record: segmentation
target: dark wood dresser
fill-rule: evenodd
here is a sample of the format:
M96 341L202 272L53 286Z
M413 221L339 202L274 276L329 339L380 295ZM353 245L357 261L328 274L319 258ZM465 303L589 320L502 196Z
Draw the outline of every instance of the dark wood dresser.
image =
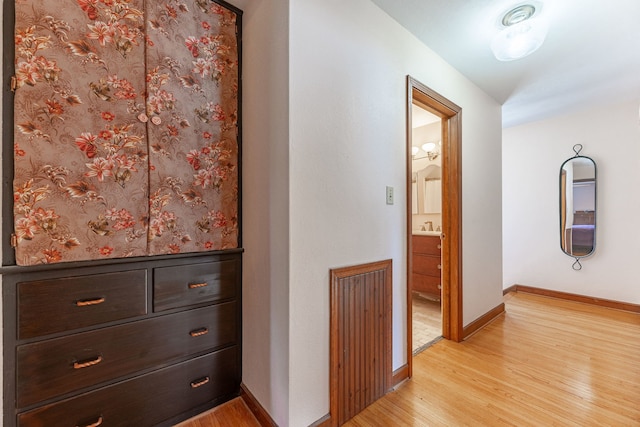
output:
M412 290L420 293L430 298L440 300L441 296L442 271L441 260L441 241L440 236L420 235L412 235L412 254L413 258L412 279L413 283Z
M3 3L3 153L2 247L4 427L95 426L169 426L239 395L241 378L242 170L242 11L222 0L156 1L130 0L96 1L58 0L25 0ZM108 26L113 35L94 37Z
M241 249L210 254L129 259L118 262L69 263L54 266L3 268L4 342L4 426L169 426L214 406L239 394L241 375Z

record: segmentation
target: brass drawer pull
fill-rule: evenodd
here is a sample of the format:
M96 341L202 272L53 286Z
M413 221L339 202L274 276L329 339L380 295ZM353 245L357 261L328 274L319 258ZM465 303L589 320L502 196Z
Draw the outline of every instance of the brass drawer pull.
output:
M102 356L97 356L96 358L89 360L82 361L76 362L75 361L73 365L74 369L80 369L96 365L102 362L103 359Z
M208 376L200 380L198 380L191 382L191 388L195 389L196 388L200 387L208 383L209 383L210 379Z
M437 246L437 249L441 249L442 247L441 243L440 245L439 243Z
M208 283L204 282L205 283L200 283L190 284L188 285L189 289L194 289L208 286Z
M103 297L100 298L83 300L80 300L76 301L76 306L81 307L89 306L93 305L97 305L105 302L106 299Z
M437 287L440 291L442 289L442 285L440 284L438 284Z
M204 327L199 329L194 330L189 333L191 337L196 337L200 336L205 335L209 332L208 328Z
M100 426L103 422L103 418L101 415L94 423L81 425L76 425L76 427L96 427Z
M442 269L442 268L441 264L438 264L437 267L437 269Z

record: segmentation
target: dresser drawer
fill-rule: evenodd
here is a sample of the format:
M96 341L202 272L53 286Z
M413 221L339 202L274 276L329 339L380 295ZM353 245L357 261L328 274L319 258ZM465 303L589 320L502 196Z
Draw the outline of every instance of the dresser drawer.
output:
M430 276L419 274L412 274L412 290L416 292L426 293L439 298L441 294L441 278L439 277Z
M146 293L147 289L146 270L135 270L122 272L70 277L24 282L17 284L18 312L18 339L24 339L85 327L146 314L147 310Z
M439 278L441 275L441 258L437 256L413 255L413 273L417 273L427 275L434 276Z
M412 250L413 254L441 255L441 240L439 236L430 236L412 235Z
M203 303L216 301L235 297L238 284L239 264L234 259L216 262L155 268L154 273L154 310L159 311Z
M206 403L215 401L239 391L240 371L238 364L238 350L235 346L229 348L118 383L59 402L29 411L18 415L18 426L87 426L91 425L136 427L153 426Z
M17 349L17 406L22 407L79 389L123 376L186 356L236 343L237 323L237 304L233 301L227 303L126 324L20 346Z

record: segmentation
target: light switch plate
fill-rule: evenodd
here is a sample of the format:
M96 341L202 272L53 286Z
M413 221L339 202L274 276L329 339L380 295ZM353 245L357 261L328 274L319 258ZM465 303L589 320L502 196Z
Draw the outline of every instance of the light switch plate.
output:
M393 205L394 203L394 188L390 186L387 186L386 189L386 204L389 205Z

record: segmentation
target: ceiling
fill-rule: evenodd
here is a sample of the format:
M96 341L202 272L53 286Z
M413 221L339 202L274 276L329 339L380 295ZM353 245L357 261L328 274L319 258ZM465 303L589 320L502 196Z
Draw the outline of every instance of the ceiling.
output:
M503 127L508 127L594 106L640 100L640 0L545 0L518 1L510 0L371 0L444 59L503 106ZM492 37L499 29L499 22L505 12L520 4L533 4L542 18L548 21L549 28L546 39L541 48L529 56L515 61L501 62L494 58L490 48Z
M441 118L416 105L417 104L412 104L412 128L422 127L441 120Z

